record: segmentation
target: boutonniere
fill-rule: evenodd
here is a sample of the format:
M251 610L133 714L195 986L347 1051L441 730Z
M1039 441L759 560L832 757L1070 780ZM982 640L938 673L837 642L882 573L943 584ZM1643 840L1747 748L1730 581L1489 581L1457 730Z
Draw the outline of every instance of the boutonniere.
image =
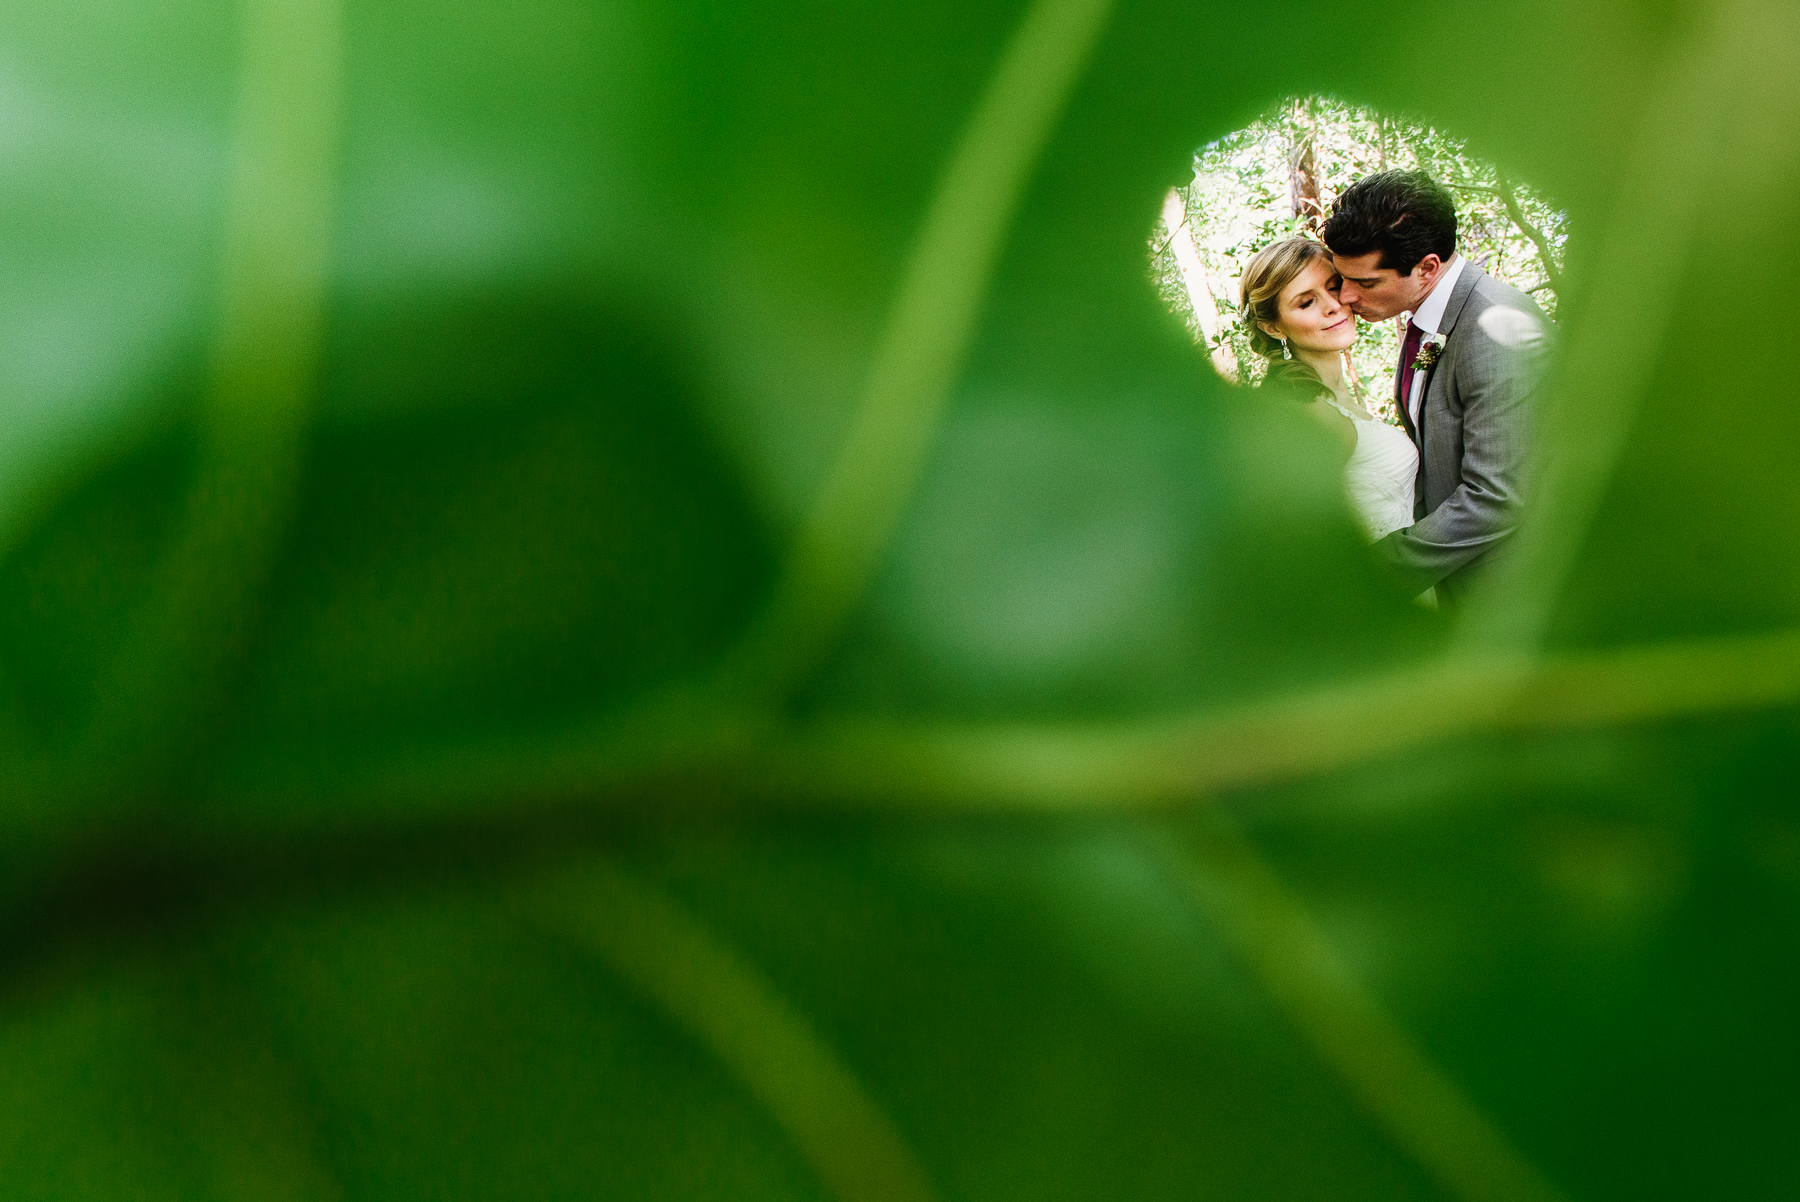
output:
M1415 359L1415 370L1429 370L1439 359L1446 341L1446 336L1440 333L1434 333L1425 339Z

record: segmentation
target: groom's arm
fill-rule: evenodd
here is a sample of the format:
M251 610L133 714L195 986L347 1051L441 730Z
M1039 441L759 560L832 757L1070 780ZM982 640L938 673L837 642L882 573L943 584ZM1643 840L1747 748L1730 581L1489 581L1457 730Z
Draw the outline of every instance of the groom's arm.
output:
M1512 348L1493 339L1479 321L1471 320L1457 341L1468 340L1455 361L1459 397L1463 403L1461 478L1456 490L1419 522L1380 541L1377 548L1417 589L1429 588L1494 547L1516 529L1525 481L1529 416L1540 370L1541 342Z

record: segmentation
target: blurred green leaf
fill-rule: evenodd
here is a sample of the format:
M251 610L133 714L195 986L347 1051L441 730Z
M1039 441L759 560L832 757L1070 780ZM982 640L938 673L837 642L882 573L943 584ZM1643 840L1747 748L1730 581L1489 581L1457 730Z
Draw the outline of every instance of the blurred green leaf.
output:
M213 0L149 7L88 1L0 13L0 237L10 264L0 295L0 860L8 970L0 1003L0 1173L9 1197L1229 1198L1742 1198L1792 1194L1800 885L1800 664L1791 347L1778 307L1791 245L1800 18L1776 5L1449 5L1394 20L1330 5L749 6L547 0L443 9L395 0ZM1144 274L1144 238L1199 147L1244 127L1283 96L1319 94L1432 127L1569 212L1543 489L1512 580L1456 623L1389 597L1341 508L1331 451L1305 423L1221 384Z

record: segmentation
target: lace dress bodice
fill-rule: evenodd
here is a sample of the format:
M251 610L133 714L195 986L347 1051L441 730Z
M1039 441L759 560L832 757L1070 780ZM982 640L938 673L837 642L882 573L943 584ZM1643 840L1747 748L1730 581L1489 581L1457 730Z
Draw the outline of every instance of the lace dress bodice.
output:
M1416 446L1404 431L1382 421L1358 416L1326 397L1326 402L1354 423L1357 443L1345 468L1345 490L1353 512L1371 542L1413 523L1414 494L1419 458Z

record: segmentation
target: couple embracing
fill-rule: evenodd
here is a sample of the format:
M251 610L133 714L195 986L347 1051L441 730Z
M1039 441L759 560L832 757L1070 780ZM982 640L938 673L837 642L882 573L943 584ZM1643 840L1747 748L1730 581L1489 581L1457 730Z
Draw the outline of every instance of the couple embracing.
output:
M1344 482L1354 512L1382 558L1400 571L1414 591L1434 588L1439 603L1453 608L1479 582L1520 520L1521 497L1529 477L1528 420L1550 322L1527 294L1495 279L1457 253L1457 215L1451 196L1421 171L1389 171L1362 179L1342 193L1322 231L1323 243L1296 236L1258 252L1244 274L1242 316L1253 348L1271 362L1263 386L1285 387L1304 400L1348 450ZM1396 375L1395 400L1404 431L1375 418L1359 399L1343 358L1358 336L1356 317L1374 323L1405 313L1409 319Z

